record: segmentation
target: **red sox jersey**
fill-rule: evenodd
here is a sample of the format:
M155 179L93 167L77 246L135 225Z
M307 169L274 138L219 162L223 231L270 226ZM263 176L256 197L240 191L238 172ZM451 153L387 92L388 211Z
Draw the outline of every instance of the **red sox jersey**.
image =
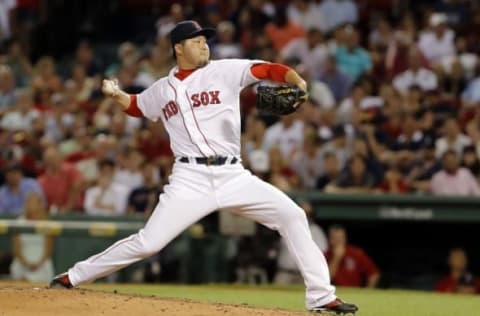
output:
M145 117L154 121L161 119L170 137L171 147L175 156L199 157L216 155L227 156L240 156L241 119L240 115L239 94L243 88L260 80L253 75L250 70L252 65L265 62L257 60L226 59L211 61L205 66L196 70L186 78L181 80L174 76L178 70L178 66L174 67L167 77L161 78L137 97L138 106Z

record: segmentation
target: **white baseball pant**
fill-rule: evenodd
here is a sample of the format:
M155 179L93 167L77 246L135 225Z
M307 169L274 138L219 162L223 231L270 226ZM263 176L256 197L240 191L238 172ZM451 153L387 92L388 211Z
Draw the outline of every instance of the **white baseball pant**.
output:
M335 299L335 288L331 285L327 261L312 239L305 212L280 190L254 176L239 163L216 166L208 166L199 164L175 162L169 184L164 187L164 192L160 196L159 202L144 228L137 233L117 242L102 252L74 265L68 272L71 283L75 286L101 278L137 261L150 256L163 248L173 239L191 225L217 209L227 209L276 230L285 238L287 245L301 272L306 286L306 305L307 309L327 304Z

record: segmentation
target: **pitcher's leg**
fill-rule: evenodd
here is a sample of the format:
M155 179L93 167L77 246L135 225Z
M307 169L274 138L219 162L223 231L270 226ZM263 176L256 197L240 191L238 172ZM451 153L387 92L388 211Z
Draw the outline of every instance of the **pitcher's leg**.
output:
M328 265L324 256L313 240L308 226L308 222L304 211L282 192L273 186L247 174L241 181L232 181L221 192L217 198L222 208L231 208L240 209L237 213L258 222L272 229L276 229L285 239L289 250L297 264L304 279L306 287L306 304L308 309L329 303L335 299L335 288L330 283Z
M168 243L189 226L218 208L212 196L200 198L194 200L188 199L175 198L162 194L159 203L152 214L145 227L137 233L115 243L104 251L85 260L77 263L68 271L68 275L73 286L92 281L105 276L124 267L149 256L159 251Z

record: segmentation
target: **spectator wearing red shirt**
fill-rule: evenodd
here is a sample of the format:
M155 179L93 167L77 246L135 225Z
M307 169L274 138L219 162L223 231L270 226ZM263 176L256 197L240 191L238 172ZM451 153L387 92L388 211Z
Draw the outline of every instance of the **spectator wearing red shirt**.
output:
M39 182L45 194L49 208L54 208L61 212L66 212L82 207L81 195L83 187L83 180L79 171L72 165L63 161L58 151L55 147L49 147L44 151L43 156L45 167L45 171L38 179Z
M435 287L435 291L447 293L456 293L467 294L480 293L480 280L474 276L467 270L468 264L468 259L464 250L460 248L454 248L450 250L448 261L448 264L450 269L450 273L438 282Z
M341 226L335 225L329 229L329 241L330 247L326 254L326 258L328 262L332 283L338 286L363 287L364 286L374 288L379 281L380 273L377 267L370 257L360 248L347 244L347 237L345 229Z
M300 26L289 20L287 16L285 7L280 6L277 11L273 22L268 23L265 28L265 33L267 37L270 41L275 49L279 51L283 48L292 40L298 38L302 38L306 37L305 30Z

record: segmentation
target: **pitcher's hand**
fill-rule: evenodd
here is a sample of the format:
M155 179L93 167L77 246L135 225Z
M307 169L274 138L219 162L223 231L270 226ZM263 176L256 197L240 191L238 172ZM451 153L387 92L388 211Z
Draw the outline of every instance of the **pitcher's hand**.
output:
M121 91L119 87L118 82L116 79L112 80L108 79L104 79L102 83L102 91L105 95L110 97L114 97L119 94L120 90Z

